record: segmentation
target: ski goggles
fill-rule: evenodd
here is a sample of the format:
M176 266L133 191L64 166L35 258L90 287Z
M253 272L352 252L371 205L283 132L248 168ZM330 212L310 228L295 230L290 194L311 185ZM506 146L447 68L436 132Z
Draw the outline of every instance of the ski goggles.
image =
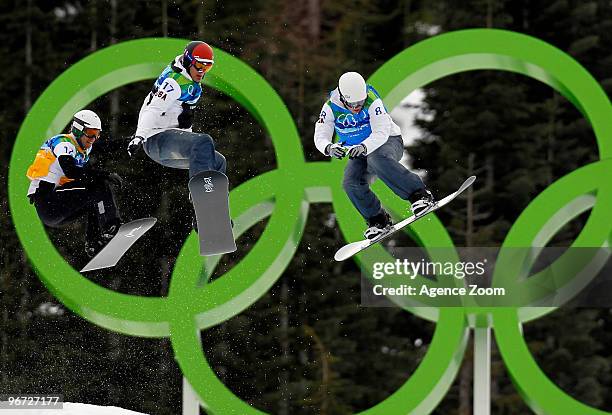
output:
M205 73L209 71L212 67L214 62L212 60L202 61L204 62L195 61L193 62L193 66L196 70L197 72L201 73Z
M97 129L85 128L83 131L83 135L88 138L97 140L100 136L101 131Z
M363 106L365 102L366 99L354 102L348 102L340 93L340 98L342 103L349 109L351 109L355 110Z

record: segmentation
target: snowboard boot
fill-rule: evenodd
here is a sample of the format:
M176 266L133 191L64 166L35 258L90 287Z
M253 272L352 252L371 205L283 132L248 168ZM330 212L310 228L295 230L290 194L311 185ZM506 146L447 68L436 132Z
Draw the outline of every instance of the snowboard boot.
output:
M422 215L428 212L431 208L435 206L435 202L434 198L432 194L427 188L423 188L416 191L408 198L411 203L411 210L413 214L417 217Z
M364 233L365 238L369 239L373 239L382 234L388 231L388 230L392 225L391 219L389 215L385 210L381 210L378 214L372 217L367 220L368 227Z
M85 244L85 251L87 255L91 258L95 256L99 252L109 243L117 233L121 225L121 221L117 220L109 225L102 231L98 234L94 236L87 236Z
M87 239L85 243L85 251L86 255L90 258L92 258L106 245L99 239Z
M114 238L114 237L117 233L121 225L121 223L118 219L111 224L109 225L102 231L100 236L101 240L107 243Z

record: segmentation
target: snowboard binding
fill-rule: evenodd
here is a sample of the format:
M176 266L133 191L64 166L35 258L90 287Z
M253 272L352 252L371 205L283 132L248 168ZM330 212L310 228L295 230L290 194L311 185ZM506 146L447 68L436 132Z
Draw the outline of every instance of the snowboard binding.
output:
M367 220L368 227L364 233L364 238L372 240L384 234L390 230L392 226L392 224L390 216L384 209L376 215L372 217Z

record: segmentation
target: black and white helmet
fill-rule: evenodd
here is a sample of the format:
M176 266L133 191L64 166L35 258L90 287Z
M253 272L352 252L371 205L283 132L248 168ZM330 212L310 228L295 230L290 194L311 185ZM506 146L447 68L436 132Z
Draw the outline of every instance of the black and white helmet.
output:
M94 112L90 110L81 110L74 114L71 128L73 133L78 136L82 135L85 129L96 129L101 131L102 127L100 117Z

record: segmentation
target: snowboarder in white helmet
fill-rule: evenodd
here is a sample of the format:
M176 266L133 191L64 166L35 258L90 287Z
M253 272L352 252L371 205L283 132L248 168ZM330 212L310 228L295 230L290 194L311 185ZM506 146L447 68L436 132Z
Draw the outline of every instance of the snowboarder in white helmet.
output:
M189 170L189 179L201 172L213 170L226 174L226 158L215 149L215 143L209 134L192 132L195 107L202 94L201 80L214 65L213 49L206 43L201 41L193 41L188 44L182 54L178 55L163 71L154 84L152 89L145 98L139 114L137 130L128 146L128 152L131 157L142 147L147 155L156 162L169 167ZM194 230L196 224L194 219Z
M380 201L370 189L371 179L378 177L400 198L410 201L412 213L418 216L429 210L434 204L433 196L419 176L409 170L399 162L403 155L404 148L400 128L393 122L376 90L365 82L364 78L357 72L347 72L340 77L337 88L332 91L322 109L318 120L315 126L314 139L317 149L326 156L342 159L348 154L349 160L344 173L343 187L351 201L367 222L368 227L364 233L365 238L372 239L385 232L391 225L390 215L382 208ZM334 131L338 137L338 142L332 142Z
M82 110L75 113L68 133L54 136L45 141L37 153L34 161L26 173L31 182L27 194L44 224L51 227L56 227L75 221L86 215L87 223L85 250L89 256L94 256L116 233L121 223L119 214L111 185L119 187L123 184L119 175L102 170L94 169L87 165L93 144L98 140L102 127L100 117L91 110Z

